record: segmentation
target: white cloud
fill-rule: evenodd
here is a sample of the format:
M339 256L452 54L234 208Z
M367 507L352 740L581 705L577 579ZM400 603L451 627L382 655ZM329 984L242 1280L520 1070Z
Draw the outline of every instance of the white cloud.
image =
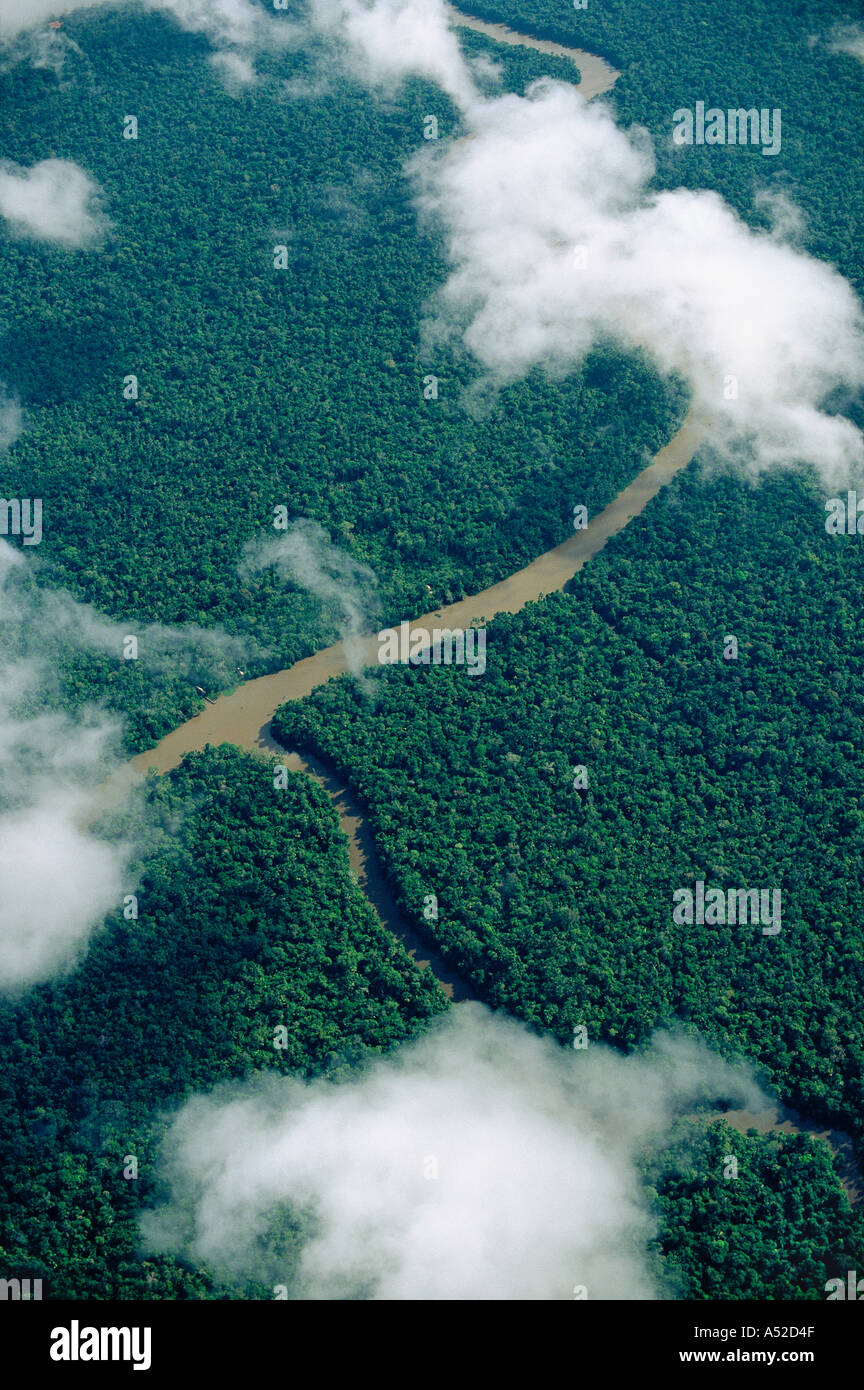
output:
M269 16L257 5L247 0L144 0L146 7L171 13L183 28L204 33L216 42L241 46L253 44L269 21ZM0 35L13 36L75 12L107 7L120 8L123 0L0 0Z
M289 1284L293 1296L316 1299L572 1299L576 1285L586 1285L590 1300L656 1298L646 1247L652 1231L635 1163L639 1151L664 1137L675 1116L698 1099L745 1096L748 1106L761 1103L756 1086L695 1042L660 1036L646 1055L626 1057L599 1046L567 1051L478 1004L460 1004L421 1038L342 1085L265 1077L188 1101L174 1121L166 1141L162 1174L170 1185L171 1201L143 1218L145 1244L206 1263L221 1274ZM273 1240L288 1203L307 1225L296 1285Z
M807 462L817 467L832 486L859 476L864 465L864 441L853 424L822 409L831 392L856 393L864 383L864 319L856 294L832 267L795 249L805 220L788 197L768 189L756 199L773 215L770 233L753 232L713 191L650 191L655 159L647 131L619 129L608 106L587 103L572 85L544 80L520 95L480 98L440 0L311 0L312 24L339 41L348 69L371 85L388 88L412 73L437 81L461 108L466 139L428 143L410 165L421 210L442 228L454 269L433 304L425 332L430 343L458 337L494 382L514 381L538 367L558 376L575 371L593 346L612 337L626 349L645 348L663 373L679 373L691 384L696 410L708 420L714 456L746 464L752 471Z
M210 63L223 79L229 88L243 88L254 84L256 80L254 65L250 59L243 55L235 52L220 52L210 56Z
M341 611L343 624L349 634L359 634L378 613L380 602L377 592L377 578L372 570L332 543L323 527L317 521L299 517L281 536L247 542L240 568L240 574L248 574L273 566L285 577L324 601L336 604Z
M418 75L436 83L461 106L476 97L476 88L441 0L379 0L371 5L358 0L310 0L311 23L318 32L336 38L343 47L345 61L357 78L392 91L406 76Z
M264 27L271 24L270 18L262 11L261 7L246 0L145 0L149 7L171 14L184 29L203 33L215 43L243 47L252 47L260 41Z
M841 52L856 58L864 63L864 26L856 24L842 26L835 26L832 32L829 47L833 52Z
M100 193L98 185L75 162L59 159L47 159L27 168L5 161L0 164L0 217L5 218L11 236L49 242L70 248L81 248L95 245L104 235L107 225L99 207Z
M77 603L65 591L40 588L34 583L35 562L0 539L0 989L15 990L47 978L74 965L107 912L122 905L123 895L134 890L129 867L148 833L140 815L136 819L136 844L108 842L89 828L103 805L102 789L111 775L126 766L119 719L94 705L72 714L61 707L56 658L66 652L101 651L121 662L127 633L139 637L139 661L150 671L166 671L194 681L232 678L237 662L249 655L250 642L191 626L172 628L114 624L90 606ZM119 790L127 794L130 784L124 781Z
M224 50L224 62L215 65L231 86L255 80L253 61L256 53L295 45L301 32L297 25L249 0L141 0L147 9L170 16L186 31L201 33L218 49ZM119 8L123 0L59 0L58 4L49 0L0 0L0 41L4 40L12 61L25 59L37 66L50 66L59 72L68 47L81 51L59 31L44 30L40 36L38 32L48 19L105 6ZM22 37L20 46L12 43ZM53 31L56 41L49 42Z
M92 708L74 716L58 709L47 699L57 679L43 648L53 641L50 626L37 622L38 612L18 583L27 568L23 558L5 542L0 542L0 988L16 990L73 965L97 924L111 908L118 907L128 886L129 845L110 844L88 830L89 796L118 758L119 722Z
M323 527L312 519L298 518L281 536L251 541L245 546L238 573L248 575L272 566L283 576L335 609L350 668L361 679L364 662L363 647L358 638L380 616L381 606L377 578L372 570L332 543ZM369 684L363 679L364 689Z
M774 200L775 226L771 233L753 233L713 191L649 192L654 158L644 132L624 132L604 105L589 104L571 86L542 80L525 93L472 103L465 114L472 138L420 153L411 166L422 211L441 225L454 269L435 301L427 336L433 341L459 334L474 357L499 381L513 381L538 366L562 375L576 367L593 345L610 336L628 348L646 347L663 373L679 372L691 383L696 407L711 423L711 444L726 455L746 458L754 468L808 461L837 481L864 465L862 438L850 422L822 413L820 404L836 386L857 390L864 382L864 322L859 301L834 268L784 245L781 233L801 230L789 200ZM738 399L724 399L728 377L737 377Z
M0 905L0 988L14 990L45 978L74 963L96 925L110 909L120 907L124 891L130 891L124 852L94 836L78 822L86 807L81 793L47 778L31 790L36 802L22 812L0 817L0 881L3 896ZM77 721L57 717L44 732L67 742L81 736Z
M0 454L6 451L24 430L24 421L23 412L19 403L15 397L8 392L4 385L0 381Z

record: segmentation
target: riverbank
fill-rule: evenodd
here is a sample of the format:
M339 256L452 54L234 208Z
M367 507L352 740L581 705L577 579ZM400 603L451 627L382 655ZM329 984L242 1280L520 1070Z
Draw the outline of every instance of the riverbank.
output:
M707 428L689 415L674 437L635 478L585 527L517 572L476 595L410 620L410 629L467 628L473 623L487 623L500 613L515 613L544 595L564 588L577 572L635 517L693 458ZM186 753L226 742L254 751L281 752L269 729L273 715L282 703L304 698L332 678L360 668L378 665L378 640L373 633L333 644L281 671L246 682L164 737L154 748L136 756L130 766L141 774L153 769L162 773L178 765Z

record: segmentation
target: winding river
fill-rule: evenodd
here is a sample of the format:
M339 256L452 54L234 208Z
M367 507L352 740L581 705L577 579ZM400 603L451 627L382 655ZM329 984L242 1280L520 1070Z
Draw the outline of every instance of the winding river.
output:
M589 52L519 33L502 24L489 22L467 14L448 5L448 10L452 24L479 32L504 44L527 47L548 54L569 59L577 65L580 75L580 80L577 85L580 92L589 99L602 94L611 89L621 74L602 58Z
M582 529L523 568L478 594L410 620L409 631L438 627L463 628L490 620L500 613L517 613L528 603L563 587L612 537L621 531L693 457L707 429L689 416L673 438L617 497ZM275 752L282 751L273 739L269 725L277 708L288 701L305 698L317 687L360 666L378 664L378 641L373 633L335 643L283 670L248 681L216 701L133 760L132 767L144 772L150 767L162 772L177 766L186 752L202 750L208 744L232 743L248 749Z
M121 796L131 782L151 769L163 773L177 766L187 753L226 742L260 754L282 754L285 764L314 778L330 797L347 840L352 873L384 924L402 943L418 965L432 970L446 995L455 1001L471 996L470 987L449 968L441 956L400 915L377 858L369 826L352 793L335 778L332 771L309 755L283 750L272 737L271 720L279 705L308 696L316 688L354 668L378 663L378 643L373 633L335 643L281 671L248 681L205 707L203 711L164 737L154 748L137 756L102 788L95 802L102 807ZM409 629L462 628L489 620L502 613L516 613L528 603L561 588L691 460L707 429L689 415L675 436L587 527L482 593L420 616L409 624ZM507 44L518 44L572 60L580 70L579 89L590 98L610 89L620 74L596 55L510 30L448 7L452 23L476 30Z
M327 767L310 755L282 749L271 733L271 721L280 704L308 696L317 687L360 666L378 664L378 643L373 633L333 644L279 672L245 682L162 739L154 748L137 756L111 783L112 796L151 769L164 773L178 765L187 753L226 742L263 755L280 754L288 768L313 777L329 796L347 840L352 874L385 927L400 941L419 967L431 969L447 997L454 1001L472 997L471 987L450 969L439 953L401 916L377 858L371 830L359 802ZM688 465L707 432L706 424L689 416L674 437L635 478L585 528L482 593L413 619L409 629L460 628L488 621L502 613L514 613L548 593L563 589L572 577L640 512L677 473ZM823 1138L843 1160L840 1177L852 1203L861 1199L864 1184L847 1135L812 1125L788 1109L776 1105L762 1112L728 1111L722 1117L739 1130L804 1132ZM597 55L519 33L450 8L451 21L512 45L521 45L571 60L580 68L580 89L589 99L611 89L620 74ZM718 1118L719 1111L701 1116L702 1120Z
M227 742L261 754L286 753L273 737L270 721L281 704L305 697L332 678L378 662L378 639L372 634L340 641L281 671L245 682L231 693L222 696L137 758L111 782L118 793L134 778L152 769L163 773L177 766L187 753ZM691 461L706 430L689 416L674 437L612 502L579 531L520 570L477 595L446 606L410 622L409 629L462 628L494 618L499 613L516 613L528 603L563 587L613 536L619 533L675 475ZM446 995L455 1001L471 996L470 987L448 967L441 956L401 916L379 865L367 821L350 791L321 762L293 751L283 759L290 768L310 774L329 795L348 841L350 862L355 877L384 924L399 939L419 966L432 969Z

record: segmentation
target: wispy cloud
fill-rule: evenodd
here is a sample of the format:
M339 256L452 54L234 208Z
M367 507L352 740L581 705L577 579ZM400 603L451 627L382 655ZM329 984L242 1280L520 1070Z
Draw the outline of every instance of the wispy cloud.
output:
M251 643L215 630L115 623L61 591L36 584L37 562L0 540L0 989L19 989L73 966L107 912L122 905L123 896L134 889L130 866L141 851L145 829L138 816L134 841L109 841L92 828L102 803L98 791L124 763L121 720L94 703L72 712L65 705L58 671L65 658L81 652L101 652L122 663L129 635L138 639L138 661L149 671L183 675L191 681L229 681L239 661L248 658Z
M71 966L106 912L121 905L123 892L129 890L130 845L106 842L87 827L89 799L94 788L120 758L120 729L118 720L93 707L74 714L63 711L56 700L57 674L44 648L57 640L19 582L26 565L19 553L0 541L0 989L18 989Z
M830 34L829 47L832 51L843 53L856 58L864 63L864 27L860 24L836 25Z
M255 80L254 59L261 52L271 52L296 45L302 31L284 15L278 16L253 0L141 0L148 10L170 16L184 30L203 34L220 53L215 58L216 68L231 86L247 85ZM59 72L68 49L81 50L64 36L45 27L48 20L86 10L121 7L122 0L41 0L0 0L0 41L5 41L6 56L13 61L28 61L37 66L50 66Z
M0 0L0 36L11 37L36 28L62 16L82 8L95 8L101 6L116 4L118 0L88 0L82 5L73 0Z
M354 652L359 660L359 644L354 640L374 625L381 611L377 577L372 570L333 544L320 524L308 518L299 518L281 536L251 541L246 545L239 570L244 576L272 566L285 578L323 601L337 621L350 661Z
M16 397L0 382L0 454L6 451L24 430L24 418L22 409Z

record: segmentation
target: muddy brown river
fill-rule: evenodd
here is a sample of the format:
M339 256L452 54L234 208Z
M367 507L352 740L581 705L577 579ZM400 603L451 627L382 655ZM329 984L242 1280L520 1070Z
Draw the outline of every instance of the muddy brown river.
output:
M508 45L527 47L544 53L568 59L578 66L580 77L577 88L588 99L601 95L612 88L621 74L603 59L587 51L519 33L502 24L484 21L448 5L451 22L456 26L468 28Z
M130 781L152 769L163 773L178 765L187 753L227 742L264 755L286 753L271 735L271 719L281 704L308 696L314 689L360 665L377 666L379 645L374 633L333 644L279 672L251 680L206 706L203 711L163 738L154 748L138 755L111 783L112 794L120 794ZM579 531L520 570L477 595L443 607L409 622L408 631L466 627L491 620L499 613L515 613L543 595L560 589L615 535L619 533L675 475L691 461L706 430L689 416L674 437L612 502ZM376 857L370 828L356 800L326 767L308 755L293 751L283 759L291 769L312 775L329 795L347 839L352 872L386 927L397 936L419 966L432 969L446 995L456 1001L470 996L470 989L400 915Z
M462 628L487 621L502 613L515 613L542 596L560 589L615 535L619 533L675 475L690 462L707 431L689 416L675 436L611 503L588 522L588 526L521 569L477 595L443 607L411 620L409 629ZM283 670L245 682L230 694L226 694L163 739L154 748L135 757L131 766L145 773L149 767L164 772L178 765L185 753L228 742L253 750L280 751L270 733L270 722L279 705L302 698L332 678L346 674L353 665L378 665L378 642L375 634L350 639L350 652L342 640Z

